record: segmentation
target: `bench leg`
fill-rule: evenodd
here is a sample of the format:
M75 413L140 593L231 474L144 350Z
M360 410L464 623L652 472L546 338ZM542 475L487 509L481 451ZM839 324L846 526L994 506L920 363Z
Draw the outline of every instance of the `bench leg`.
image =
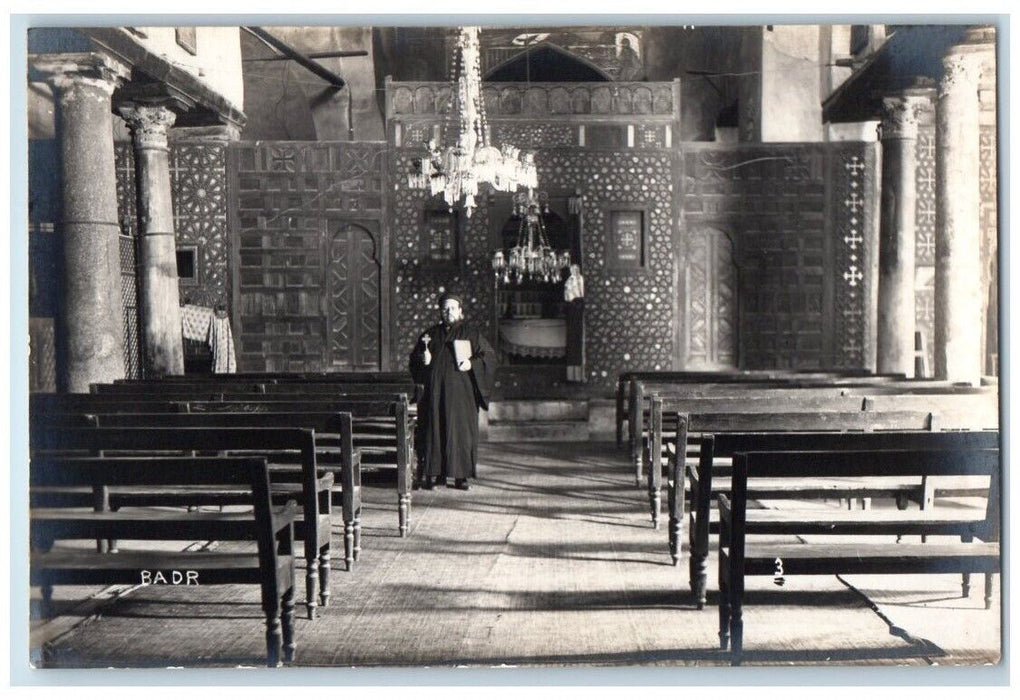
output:
M743 632L742 609L742 601L739 592L734 591L731 595L730 625L731 639L731 666L739 666L742 661L742 640Z
M361 535L362 529L360 515L360 509L353 522L354 526L354 551L353 556L355 561L359 560L362 549L361 542Z
M411 498L410 493L401 493L398 497L398 514L399 532L401 537L406 537L408 532L409 522L409 511Z
M704 609L707 601L708 556L709 540L709 513L692 512L689 524L689 535L690 543L689 566L690 586L699 610Z
M331 549L329 543L320 547L319 566L319 595L320 605L324 607L328 606L331 592L330 585L330 571Z
M344 522L344 533L345 561L346 571L350 571L353 569L354 557L354 522Z
M689 574L692 593L698 610L702 610L706 607L707 599L708 553L692 551L690 555L689 568Z
M651 486L649 489L649 494L650 508L653 527L654 529L659 530L661 506L661 490L655 486Z
M306 603L308 619L313 620L317 618L317 599L319 588L319 569L317 553L317 546L311 546L306 542L305 546L309 553L306 557Z
M971 576L970 572L962 572L962 598L968 598L970 594L971 584ZM968 543L973 542L973 536L965 535L961 535L961 543Z
M264 608L266 623L267 666L271 668L279 667L280 663L283 640L283 633L279 607L280 603L274 596Z
M720 649L724 651L729 647L730 635L730 611L729 588L723 564L721 563L719 569L719 635Z
M669 529L669 543L671 559L674 566L677 566L681 557L682 549L682 516L677 518L675 508L670 507L670 514L668 527Z
M292 662L295 657L296 645L294 631L295 607L295 590L293 584L284 594L282 602L281 618L284 662Z

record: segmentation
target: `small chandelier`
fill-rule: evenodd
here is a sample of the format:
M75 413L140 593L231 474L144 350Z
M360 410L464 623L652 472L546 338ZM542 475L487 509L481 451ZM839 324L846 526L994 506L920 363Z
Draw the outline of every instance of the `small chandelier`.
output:
M537 188L537 171L533 155L507 144L499 148L490 145L481 88L479 37L479 27L462 27L458 41L458 50L453 69L456 85L451 95L459 129L457 144L442 144L433 139L428 146L428 156L421 158L419 170L407 176L409 188L428 189L432 196L442 192L445 200L451 209L463 196L463 206L469 218L477 205L475 200L481 184L486 183L498 191L513 192L522 187Z
M562 271L570 266L570 256L568 250L556 251L549 245L541 215L548 213L548 198L545 192L536 192L530 188L525 192L518 192L513 196L514 212L520 219L516 245L506 252L498 250L493 254L492 265L497 282L519 284L527 280L555 283L562 280Z

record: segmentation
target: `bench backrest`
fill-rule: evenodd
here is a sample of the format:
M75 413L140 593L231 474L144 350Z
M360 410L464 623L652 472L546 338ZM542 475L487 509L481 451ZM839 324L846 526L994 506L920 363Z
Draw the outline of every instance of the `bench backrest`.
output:
M829 479L835 477L920 477L989 476L989 487L985 516L985 530L975 534L985 540L997 540L1000 532L999 516L1001 463L999 449L972 448L955 450L888 450L832 451L826 450L767 452L736 452L734 457L731 487L734 531L746 521L746 509L748 478L802 478L815 476Z
M209 382L193 383L182 382L155 383L144 385L120 384L93 386L93 393L100 395L128 395L142 398L159 397L167 393L177 397L191 393L198 395L225 394L279 394L312 393L347 395L390 393L412 394L414 390L414 384L409 382L343 383L299 382L275 383L242 381L232 382Z
M371 371L367 372L243 372L228 374L190 375L171 375L157 379L116 379L113 384L163 384L177 382L195 383L204 381L219 382L235 380L240 381L273 382L300 381L324 381L340 383L396 382L412 380L410 373L405 371Z
M277 452L296 453L295 457L301 466L302 482L306 508L317 492L316 479L324 474L317 465L315 430L287 427L266 428L260 427L240 428L164 427L59 427L31 425L29 448L33 460L67 452L88 452L92 453L127 452L155 455L197 451L241 451L278 458Z
M260 555L264 549L271 554L273 541L268 469L265 457L38 457L32 459L29 471L30 489L59 487L114 487L118 486L199 487L237 486L250 493L255 525L253 536L259 543ZM61 539L94 539L96 534L78 531L60 519L48 518L42 522L32 521L31 534L33 541L50 542ZM159 527L159 522L144 522L131 526L130 539L152 539L165 540L182 539L182 533ZM183 539L192 539L188 534Z

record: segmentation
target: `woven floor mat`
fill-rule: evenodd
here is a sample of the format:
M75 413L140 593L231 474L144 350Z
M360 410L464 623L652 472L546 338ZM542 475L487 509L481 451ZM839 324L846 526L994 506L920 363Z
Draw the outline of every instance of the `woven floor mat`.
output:
M353 572L343 572L341 529L334 531L332 601L316 621L296 620L297 666L516 666L729 665L728 656L718 650L714 556L711 563L709 608L698 612L689 599L686 557L679 567L670 566L665 529L651 529L645 491L634 488L627 455L610 444L538 444L481 446L479 475L467 492L446 488L414 492L409 537L399 538L396 528L396 497L391 488L365 488L364 551ZM260 666L264 657L264 625L256 587L222 586L179 588L149 586L111 602L100 615L46 646L46 667L201 667ZM744 618L747 664L931 664L930 649L889 633L889 626L860 595L833 576L805 577L779 588L769 578L749 579Z

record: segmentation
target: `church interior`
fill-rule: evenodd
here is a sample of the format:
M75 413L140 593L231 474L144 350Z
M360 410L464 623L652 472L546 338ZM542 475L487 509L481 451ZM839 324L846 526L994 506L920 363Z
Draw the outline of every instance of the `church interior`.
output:
M27 415L23 487L26 658L33 669L302 667L308 669L797 666L999 666L1003 656L999 349L1000 116L997 24L726 25L30 27L27 34L28 316ZM470 326L469 360L440 382L446 347L429 336ZM445 480L448 443L464 447L471 477ZM451 420L454 387L468 387L467 427ZM452 297L463 318L440 317Z

